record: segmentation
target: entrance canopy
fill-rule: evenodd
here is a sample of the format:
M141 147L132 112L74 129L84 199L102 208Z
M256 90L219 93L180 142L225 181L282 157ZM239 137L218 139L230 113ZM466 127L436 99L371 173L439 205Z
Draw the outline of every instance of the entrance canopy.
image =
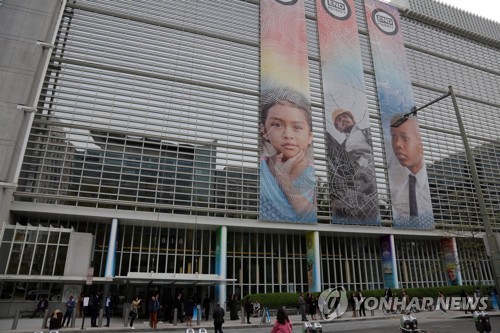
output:
M145 284L143 283L151 284L174 285L214 285L229 282L235 282L237 279L223 279L220 275L210 274L200 274L196 273L192 274L174 273L152 273L130 272L125 276L117 276L112 279L116 283Z

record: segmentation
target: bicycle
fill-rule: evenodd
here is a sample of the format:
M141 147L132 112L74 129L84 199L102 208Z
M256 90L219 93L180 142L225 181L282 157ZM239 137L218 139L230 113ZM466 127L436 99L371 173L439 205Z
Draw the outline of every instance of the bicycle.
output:
M416 305L412 303L410 307L407 309L408 313L410 312L417 313L423 311L434 311L435 309L435 305L431 303L425 303L425 307L423 304L423 299L419 298L419 303L420 304Z
M400 304L395 305L397 306L390 306L388 305L383 308L382 311L385 315L396 314L401 314L402 312L402 305Z

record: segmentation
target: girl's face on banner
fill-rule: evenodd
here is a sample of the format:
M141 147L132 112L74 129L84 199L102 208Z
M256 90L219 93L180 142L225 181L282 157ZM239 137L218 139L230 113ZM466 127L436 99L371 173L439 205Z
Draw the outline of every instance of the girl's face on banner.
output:
M299 151L307 149L312 142L313 137L307 121L305 111L288 102L283 102L274 106L269 109L267 118L264 125L263 135L272 145L276 149L278 153L283 153L285 160L295 156Z

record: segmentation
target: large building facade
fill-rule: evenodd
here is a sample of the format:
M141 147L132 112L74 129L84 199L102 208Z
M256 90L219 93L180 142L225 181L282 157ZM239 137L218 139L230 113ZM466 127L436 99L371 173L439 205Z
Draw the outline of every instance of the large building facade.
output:
M126 297L155 290L165 293L206 294L222 303L231 294L283 292L306 292L311 290L307 240L312 237L317 245L313 255L318 264L316 291L340 285L350 290L384 288L386 284L381 239L391 240L398 287L444 286L450 282L443 251L443 239L452 239L454 260L464 285L496 283L483 238L486 217L495 234L500 233L500 70L500 24L430 0L393 1L400 14L402 36L417 108L454 89L461 119L457 118L451 98L446 98L418 112L436 229L420 230L394 228L386 149L383 138L376 81L363 0L354 0L375 166L381 226L367 226L332 223L324 107L315 0L305 0L305 11L317 195L317 224L267 222L259 219L260 2L251 0L211 1L110 1L87 0L5 1L0 3L0 63L0 115L1 119L0 214L3 224L0 240L0 305L11 313L15 303L31 300L30 291L42 290L61 302L68 293L86 290L109 288ZM474 159L467 158L464 141L468 143ZM478 180L484 199L479 196L473 180ZM465 133L460 132L460 123L465 124Z

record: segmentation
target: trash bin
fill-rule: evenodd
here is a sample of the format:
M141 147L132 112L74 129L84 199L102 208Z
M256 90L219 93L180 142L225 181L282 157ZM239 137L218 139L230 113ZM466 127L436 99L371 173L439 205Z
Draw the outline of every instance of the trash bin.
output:
M311 323L306 321L305 323L304 321L303 327L303 331L301 332L306 333L313 333L313 328Z
M400 320L400 329L402 333L406 333L419 332L418 327L418 322L417 318L411 315L403 315Z
M323 332L322 329L322 325L318 322L316 322L312 324L313 332L317 333L321 333Z
M491 332L491 326L489 316L485 311L474 311L473 316L475 323L476 330L480 333L489 332Z

